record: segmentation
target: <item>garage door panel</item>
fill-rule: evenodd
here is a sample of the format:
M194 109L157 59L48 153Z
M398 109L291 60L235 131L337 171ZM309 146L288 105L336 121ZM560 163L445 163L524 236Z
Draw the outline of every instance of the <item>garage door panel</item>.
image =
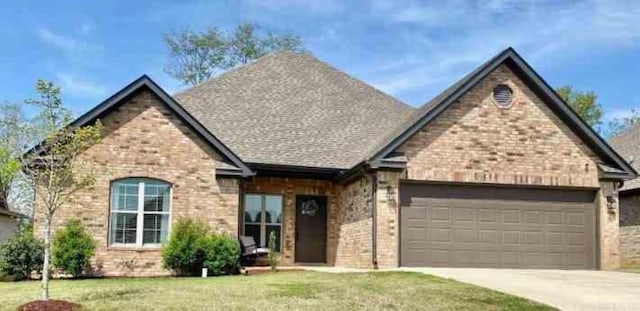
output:
M542 193L529 193L524 189L517 189L517 196L508 193L513 189L492 189L488 191L468 190L482 187L463 187L455 191L449 186L445 192L451 197L443 197L443 190L434 189L429 185L411 185L407 192L404 183L401 187L401 264L407 266L491 267L517 268L595 269L595 206L592 201L595 195L592 191L571 191L565 196L559 190L543 192L539 202L533 199ZM527 200L516 200L524 196Z

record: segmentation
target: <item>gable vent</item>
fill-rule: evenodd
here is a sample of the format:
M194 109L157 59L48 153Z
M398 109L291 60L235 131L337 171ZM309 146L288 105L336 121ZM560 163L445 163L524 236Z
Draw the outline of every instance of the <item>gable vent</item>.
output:
M497 105L502 108L508 108L511 106L513 99L513 93L512 89L508 86L503 84L500 84L495 87L493 91L493 99L496 104Z

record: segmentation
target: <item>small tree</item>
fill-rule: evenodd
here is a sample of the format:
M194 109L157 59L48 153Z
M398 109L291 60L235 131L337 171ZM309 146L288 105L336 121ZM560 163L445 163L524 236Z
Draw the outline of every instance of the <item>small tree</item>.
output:
M90 258L95 254L96 243L92 237L86 232L84 227L80 221L76 219L72 219L66 222L65 227L57 231L54 237L52 248L52 259L53 266L74 277L80 276L90 264Z
M276 251L276 235L274 231L271 231L269 235L268 242L269 253L268 256L268 261L272 271L276 271L277 269L279 259L278 258L278 254Z
M594 127L600 123L603 113L601 106L597 101L597 95L593 92L585 92L575 91L571 86L567 85L559 88L556 91L561 98L578 113L578 114L586 123L592 127Z
M610 138L622 132L626 131L630 129L639 123L640 123L640 114L637 110L632 109L630 114L628 116L621 118L616 118L612 120L607 124L607 128L604 134L605 137Z
M50 264L52 219L61 206L69 203L71 197L78 191L92 187L94 183L93 172L87 162L80 157L81 153L100 140L102 127L98 120L94 125L79 127L68 126L70 119L70 112L63 107L60 95L60 89L51 82L39 80L36 85L36 91L40 97L26 101L40 110L33 123L37 132L43 141L23 156L22 161L22 168L30 179L36 195L37 207L41 212L44 235L44 256L42 286L42 298L46 300L49 296L49 278Z
M271 52L284 50L296 52L304 52L301 38L291 33L282 33L264 32L257 24L249 23L241 23L231 32L224 32L214 27L201 32L197 32L187 29L165 35L164 39L169 51L169 61L165 69L167 73L187 85L193 86L201 83L218 74L236 66L244 64Z
M21 176L20 171L20 164L19 157L23 152L29 138L27 124L19 105L11 103L0 103L0 209L9 209L11 199L12 189L15 185L16 180ZM21 191L19 193L29 192L27 191ZM19 200L22 198L13 198ZM18 194L18 191L13 192Z

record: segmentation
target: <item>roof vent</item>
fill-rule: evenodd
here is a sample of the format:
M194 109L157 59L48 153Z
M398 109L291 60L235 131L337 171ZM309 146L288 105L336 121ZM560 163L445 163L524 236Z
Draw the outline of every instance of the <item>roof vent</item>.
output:
M501 84L496 86L493 90L493 99L497 106L501 108L508 108L512 106L513 100L513 93L512 89L508 86L504 84Z

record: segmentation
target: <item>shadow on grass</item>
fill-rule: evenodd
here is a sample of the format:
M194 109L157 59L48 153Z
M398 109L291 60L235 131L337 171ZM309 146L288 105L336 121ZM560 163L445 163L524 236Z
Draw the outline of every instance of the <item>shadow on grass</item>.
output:
M127 288L125 289L102 289L98 291L93 292L80 295L78 299L80 301L105 300L109 300L113 299L122 300L136 298L140 294L146 291L138 288Z
M317 293L320 288L317 284L307 283L288 283L284 284L272 284L275 291L274 294L279 297L296 298L310 299L315 298Z

